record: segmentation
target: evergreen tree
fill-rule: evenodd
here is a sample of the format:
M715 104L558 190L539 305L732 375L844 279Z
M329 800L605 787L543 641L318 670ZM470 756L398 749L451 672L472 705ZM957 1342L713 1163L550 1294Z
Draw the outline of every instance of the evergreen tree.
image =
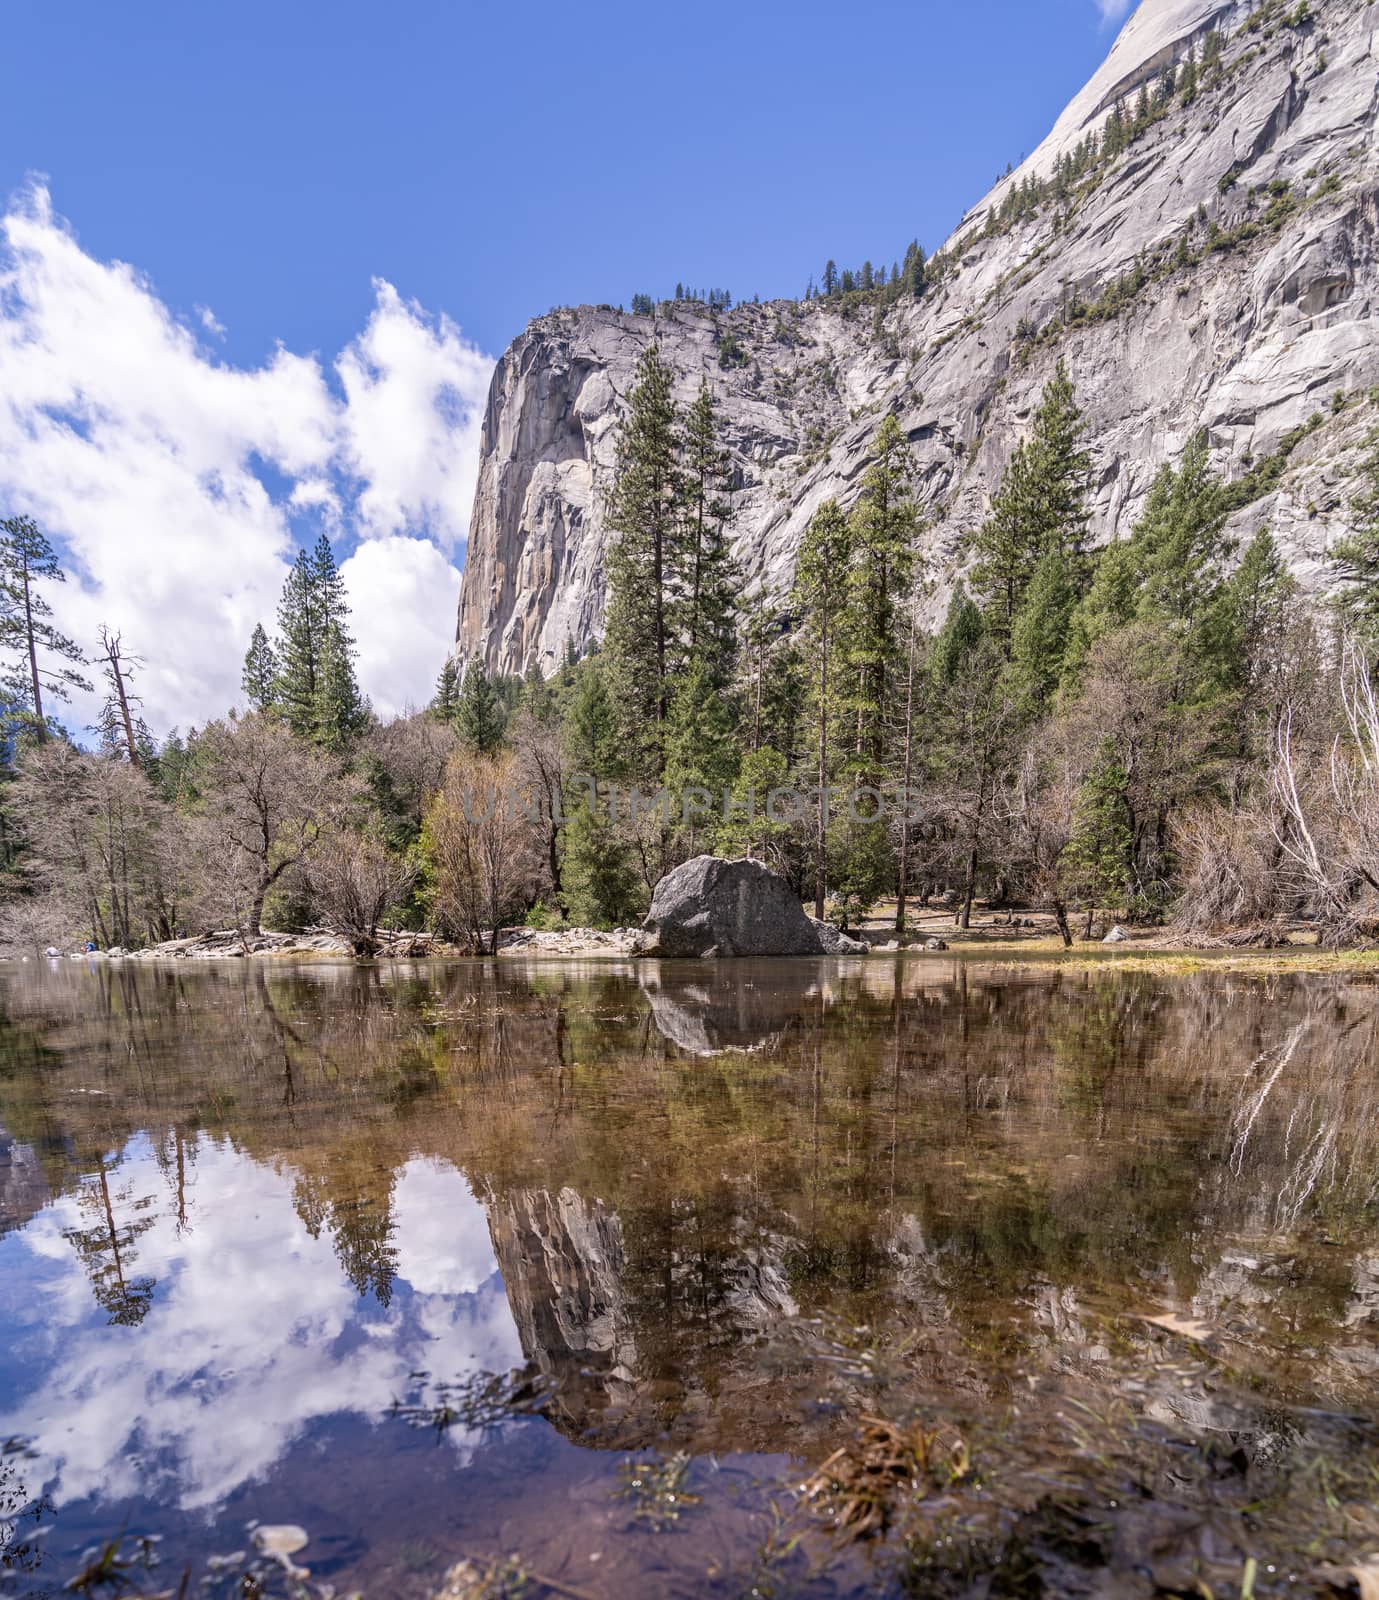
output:
M872 461L865 475L861 497L852 517L850 589L845 629L856 737L856 770L863 781L875 784L881 781L889 712L889 678L902 650L899 623L902 604L912 585L918 518L909 487L911 461L907 441L894 416L886 416L873 442Z
M1217 599L1222 585L1222 566L1231 549L1224 533L1228 510L1219 485L1211 470L1205 433L1192 439L1176 471L1166 464L1153 483L1144 514L1131 536L1139 587L1135 614L1143 619L1159 618L1187 632L1204 619L1207 607Z
M313 551L312 564L322 623L321 648L321 675L316 716L316 736L319 742L338 749L361 731L367 720L367 712L357 684L354 666L356 641L348 631L350 611L344 580L340 575L329 538L322 532Z
M816 511L805 532L798 559L794 596L809 639L813 670L811 686L816 734L818 788L822 791L827 786L830 772L829 734L837 697L839 639L848 602L848 574L852 551L852 529L836 502L829 499ZM817 807L815 846L815 916L823 917L826 883L826 811L821 801Z
M459 702L460 671L457 663L453 657L448 655L437 678L435 693L429 709L437 719L448 723L454 721Z
M1012 630L1010 666L1016 699L1032 715L1042 714L1050 705L1059 684L1072 615L1078 599L1077 587L1068 557L1055 546L1045 552L1035 570Z
M832 296L838 291L838 270L834 261L830 258L827 262L824 270L822 282L822 291L825 296Z
M1053 548L1063 555L1072 581L1078 583L1088 515L1086 503L1091 469L1090 457L1082 447L1083 421L1065 364L1060 360L1054 376L1045 388L1030 438L1018 446L993 504L990 517L977 536L972 581L993 632L1009 656L1016 617L1044 552Z
M537 663L533 660L523 677L518 703L520 709L525 711L539 724L548 725L555 721L558 708L558 700L555 690L545 677Z
M285 582L278 607L278 677L275 699L293 733L305 737L314 736L325 623L316 569L308 553L301 549Z
M279 667L277 656L263 626L259 623L255 625L243 667L241 687L252 710L266 713L275 705Z
M737 646L737 609L742 577L730 549L728 536L731 508L726 496L731 484L730 458L718 442L715 409L706 380L701 380L700 390L686 418L681 486L684 528L672 552L682 650L690 662L703 661L709 681L720 691L731 682Z
M1087 907L1089 931L1092 913L1113 895L1128 899L1133 871L1133 835L1127 801L1128 777L1110 740L1103 745L1093 768L1077 796L1073 833L1061 864L1076 897Z
M629 846L620 838L608 815L584 798L573 809L563 830L561 878L570 920L579 925L609 926L630 923L642 911L642 897Z
M324 748L337 752L346 748L364 729L367 723L367 711L358 689L354 673L350 640L338 622L331 620L326 627L321 648L314 716L314 739Z
M625 750L621 738L615 706L599 662L591 661L580 667L565 723L570 772L576 777L592 778L601 784L623 775Z
M1379 665L1379 430L1367 439L1368 452L1360 468L1361 491L1352 501L1351 510L1355 525L1354 532L1335 543L1330 553L1330 561L1343 586L1336 602L1346 625L1364 641L1372 671Z
M659 781L664 767L664 726L669 710L673 641L671 633L675 542L679 509L678 432L669 371L654 344L642 356L619 434L616 478L606 517L613 540L608 555L605 649L610 663L610 684L627 748L634 752L638 775Z
M363 727L367 715L354 674L354 640L347 630L350 609L329 539L322 533L312 553L301 549L284 585L278 611L277 676L274 701L294 733L332 749L342 749Z
M475 754L486 756L493 754L502 742L505 721L500 700L481 660L477 658L470 662L464 676L455 713L456 728L466 747Z
M33 519L23 515L0 521L0 651L8 658L0 676L0 692L13 720L42 743L52 734L44 703L45 694L53 701L67 701L73 688L90 689L90 683L76 669L85 659L78 645L54 626L51 607L41 590L42 584L64 582L65 576L49 541Z
M721 814L721 800L733 781L738 765L738 751L735 737L736 721L704 662L696 659L683 679L673 700L668 727L665 786L675 803L691 789L705 789L712 798L713 816Z

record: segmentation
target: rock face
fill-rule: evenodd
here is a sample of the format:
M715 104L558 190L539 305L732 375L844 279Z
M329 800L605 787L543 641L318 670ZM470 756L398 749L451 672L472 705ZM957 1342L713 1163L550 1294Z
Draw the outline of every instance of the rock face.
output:
M725 860L701 854L673 870L658 882L645 926L654 954L674 958L806 956L853 953L842 948L843 942L861 952L867 949L830 928L826 930L807 916L784 878L752 860Z
M1326 548L1350 528L1351 475L1376 407L1364 398L1379 381L1379 185L1376 181L1379 3L1311 0L1310 13L1270 0L1143 0L1100 70L1031 158L972 210L943 251L948 270L920 301L906 296L881 313L828 300L747 305L719 315L691 302L662 303L650 317L588 306L537 318L500 361L491 390L458 622L457 653L509 672L557 664L570 640L581 648L600 635L605 595L603 501L612 476L616 427L639 355L655 340L675 372L682 402L708 377L736 469L735 537L750 586L785 593L806 522L824 498L854 501L878 421L894 411L912 444L936 614L967 564L967 549L1058 358L1065 357L1087 416L1095 470L1092 534L1102 541L1128 534L1158 468L1205 428L1218 470L1234 480L1290 444L1232 517L1241 538L1267 523L1308 591L1324 586ZM1059 158L1193 51L1213 26L1225 41L1224 70L1186 106L1180 101L1062 208L1049 199L1029 219L987 233L985 223L1016 185L1052 174ZM1318 424L1300 440L1288 436L1315 416Z

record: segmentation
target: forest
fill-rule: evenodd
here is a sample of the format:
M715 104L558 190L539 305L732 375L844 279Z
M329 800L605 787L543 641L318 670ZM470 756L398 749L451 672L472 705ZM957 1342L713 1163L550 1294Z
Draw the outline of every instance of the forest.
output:
M978 908L1048 913L1066 945L1098 934L1102 918L1163 927L1189 942L1273 943L1302 927L1332 946L1369 940L1379 927L1379 431L1349 485L1355 535L1332 542L1329 602L1302 596L1265 527L1238 548L1226 532L1242 491L1216 475L1204 437L1163 468L1133 529L1099 550L1087 540L1094 460L1072 380L1060 363L952 582L927 559L907 440L893 415L881 420L855 505L821 504L811 520L788 594L750 587L733 551L734 473L706 382L688 407L676 405L671 373L654 345L644 354L619 435L617 470L603 509L607 536L605 637L545 672L491 678L481 661L445 663L428 707L390 720L375 716L357 684L348 602L328 538L299 554L284 587L273 632L256 627L243 663L243 705L197 728L156 735L145 725L137 684L145 662L110 628L88 649L56 628L49 598L64 574L44 531L25 516L0 523L0 614L5 732L0 780L0 939L11 954L91 945L131 949L207 931L327 928L372 954L382 928L429 929L474 951L496 952L503 927L622 926L639 920L661 875L694 854L750 855L781 871L816 913L850 926L879 903L903 940L916 909L942 905L964 930ZM84 743L53 713L93 673L105 684L104 712Z

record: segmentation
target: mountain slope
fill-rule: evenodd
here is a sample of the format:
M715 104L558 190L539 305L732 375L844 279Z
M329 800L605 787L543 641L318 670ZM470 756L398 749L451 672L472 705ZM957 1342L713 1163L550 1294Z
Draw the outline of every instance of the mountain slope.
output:
M1234 526L1242 535L1267 522L1305 586L1323 585L1327 545L1345 532L1356 447L1376 418L1367 394L1379 381L1379 163L1379 4L1144 0L1099 71L1028 161L974 208L940 254L942 270L923 298L844 297L740 307L723 314L689 302L662 303L651 316L589 306L539 317L508 350L495 373L484 426L481 467L459 608L456 652L508 672L558 662L569 639L581 647L600 633L604 595L602 500L612 476L617 419L639 355L654 339L673 369L686 402L706 374L718 400L737 475L735 538L750 581L783 592L808 518L825 498L854 499L879 418L894 410L911 441L936 608L963 570L967 547L1056 362L1065 357L1086 413L1097 472L1092 530L1099 541L1127 534L1158 468L1205 427L1218 470L1237 484ZM1199 60L1213 29L1225 48L1189 105L1178 95L1112 159L1099 158L1057 197L1049 191L1061 165L1114 117L1132 118L1168 68Z

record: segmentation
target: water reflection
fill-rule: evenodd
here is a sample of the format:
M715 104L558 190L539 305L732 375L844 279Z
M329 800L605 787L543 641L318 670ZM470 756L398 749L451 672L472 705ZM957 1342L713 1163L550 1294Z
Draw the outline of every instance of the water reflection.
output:
M1371 1412L1379 1355L1379 1012L1371 986L1338 980L1008 972L935 963L736 963L728 967L568 968L104 968L4 974L0 1061L0 1434L28 1437L59 1505L174 1507L210 1518L285 1468L347 1416L367 1427L376 1476L417 1497L420 1467L380 1420L421 1369L450 1379L527 1364L553 1383L549 1422L579 1446L821 1455L859 1402L990 1408L1039 1391L1110 1394L1165 1424L1263 1438L1287 1407ZM1165 1318L1208 1342L1249 1386L1246 1402L1163 1358ZM327 1518L358 1518L360 1486L343 1475ZM452 1464L472 1459L478 1441L461 1427L448 1434ZM483 1468L510 1498L517 1454Z

